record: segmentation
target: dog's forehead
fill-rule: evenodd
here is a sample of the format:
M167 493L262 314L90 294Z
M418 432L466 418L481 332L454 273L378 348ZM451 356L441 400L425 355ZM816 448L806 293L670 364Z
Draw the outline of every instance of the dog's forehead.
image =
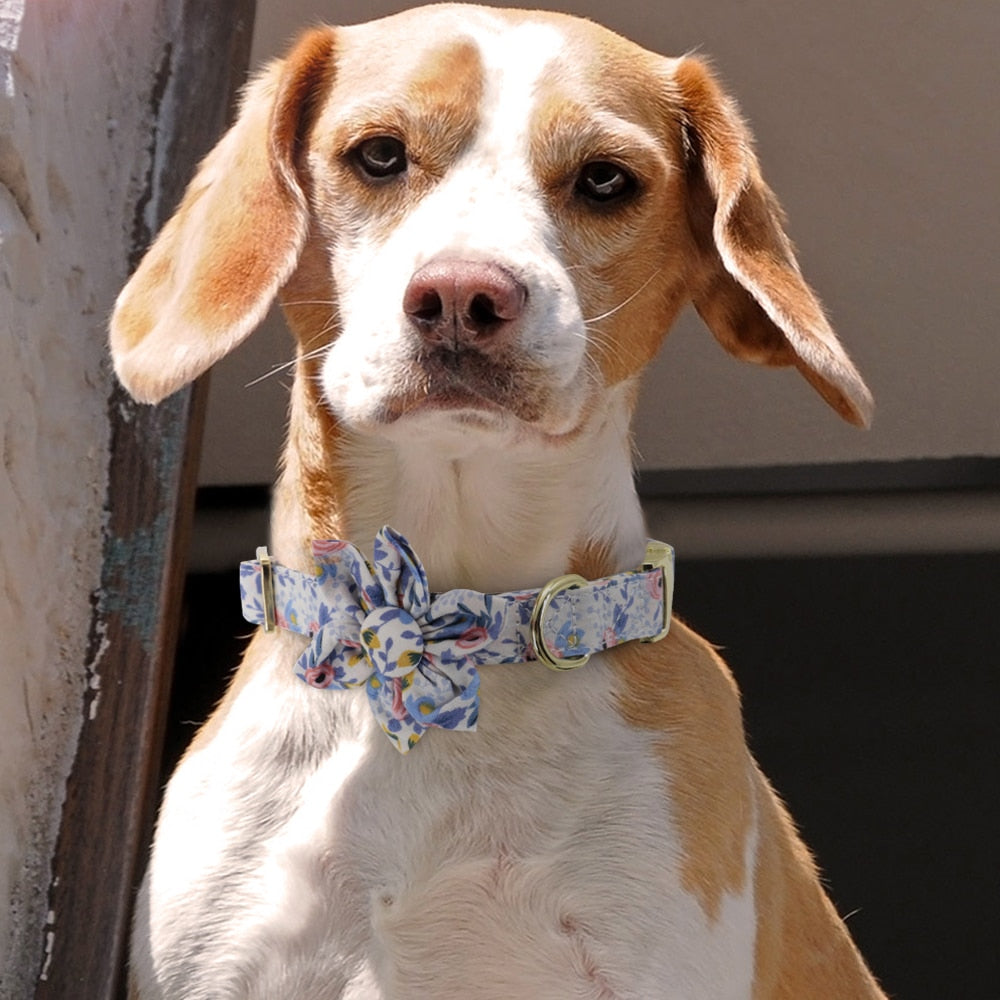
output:
M513 99L525 120L540 106L551 108L563 100L644 123L659 118L662 101L669 92L669 61L592 22L564 14L446 4L410 10L379 20L341 29L338 41L336 88L338 105L419 100L431 104L450 104L489 115L500 98Z

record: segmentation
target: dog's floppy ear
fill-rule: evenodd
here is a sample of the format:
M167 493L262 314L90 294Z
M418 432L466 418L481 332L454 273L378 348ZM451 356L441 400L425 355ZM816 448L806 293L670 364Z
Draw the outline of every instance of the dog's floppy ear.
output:
M871 395L830 326L817 299L803 279L790 242L784 232L782 210L761 176L748 130L735 107L699 60L685 57L674 68L682 106L690 219L703 264L693 286L693 299L697 311L726 350L744 360L773 365L794 365L845 420L867 427L873 408Z
M110 327L111 348L116 371L123 384L138 400L155 403L195 378L244 339L263 318L277 292L293 272L308 231L307 203L296 169L297 154L316 107L332 78L334 30L316 29L305 34L284 61L274 64L247 89L235 124L205 158L173 217L167 222L117 300Z

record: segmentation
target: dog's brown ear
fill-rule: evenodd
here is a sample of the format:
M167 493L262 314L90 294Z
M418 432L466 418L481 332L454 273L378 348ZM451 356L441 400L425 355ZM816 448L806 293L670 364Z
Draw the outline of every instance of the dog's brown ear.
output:
M314 112L333 75L333 29L316 29L305 34L285 60L274 64L246 90L237 121L204 160L173 217L167 222L117 300L110 327L111 352L119 379L138 400L155 403L192 380L252 332L295 267L308 231L307 202L298 178L296 156Z
M698 312L727 351L744 360L771 365L794 365L844 419L866 427L874 409L871 395L830 326L817 299L803 279L790 242L783 229L783 214L774 196L761 177L750 134L735 107L699 60L687 57L676 64L675 77L682 103L690 220L702 260L693 288L693 301Z

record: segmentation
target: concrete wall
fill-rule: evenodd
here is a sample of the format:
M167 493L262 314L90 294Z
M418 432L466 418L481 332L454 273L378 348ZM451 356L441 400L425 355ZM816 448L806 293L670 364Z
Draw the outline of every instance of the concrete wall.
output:
M0 997L31 996L45 930L50 863L57 835L64 786L85 714L99 711L102 636L91 632L94 599L100 580L108 453L106 316L127 273L134 209L147 168L150 95L155 82L160 4L112 0L0 0L0 433L3 461L0 471Z

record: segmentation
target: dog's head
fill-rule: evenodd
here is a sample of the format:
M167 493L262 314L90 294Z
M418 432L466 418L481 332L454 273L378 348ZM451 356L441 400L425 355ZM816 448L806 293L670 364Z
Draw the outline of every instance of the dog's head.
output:
M205 160L181 204L122 293L112 321L112 347L119 377L139 400L157 401L195 377L246 337L280 295L303 355L321 358L322 397L340 422L362 431L391 435L435 422L555 436L573 432L608 389L629 384L654 354L681 306L691 300L722 345L739 358L772 365L794 365L844 418L863 425L870 419L871 398L800 274L774 198L762 180L746 126L701 61L656 56L593 24L565 16L442 5L355 27L314 29L248 88L237 122Z

